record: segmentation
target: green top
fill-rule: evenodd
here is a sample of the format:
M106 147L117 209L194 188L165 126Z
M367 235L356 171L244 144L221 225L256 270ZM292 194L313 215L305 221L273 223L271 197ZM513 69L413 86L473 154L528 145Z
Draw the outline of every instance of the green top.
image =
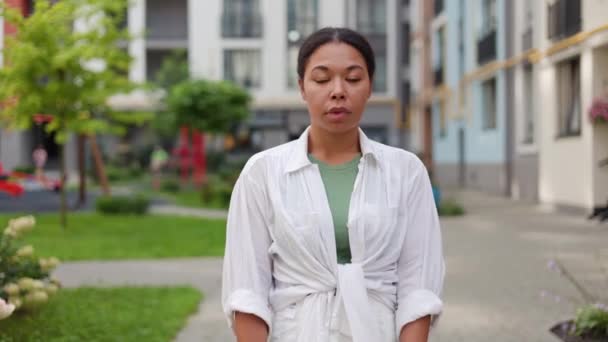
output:
M311 162L318 164L332 215L334 224L338 264L351 263L351 255L347 225L351 194L352 194L356 177L358 172L358 166L361 156L360 154L352 160L346 163L338 165L329 165L315 158L310 153L308 156Z

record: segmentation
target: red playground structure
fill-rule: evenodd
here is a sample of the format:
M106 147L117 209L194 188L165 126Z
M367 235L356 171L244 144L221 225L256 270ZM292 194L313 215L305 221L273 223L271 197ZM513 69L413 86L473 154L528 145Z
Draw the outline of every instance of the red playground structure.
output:
M8 194L14 197L18 197L23 193L24 189L20 184L9 181L9 175L5 173L2 165L0 162L0 191Z

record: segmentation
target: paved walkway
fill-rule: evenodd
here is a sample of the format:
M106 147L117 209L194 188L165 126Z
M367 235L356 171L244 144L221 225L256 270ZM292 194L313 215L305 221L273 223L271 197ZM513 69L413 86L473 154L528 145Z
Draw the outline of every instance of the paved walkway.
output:
M547 263L554 258L559 258L575 277L597 295L608 296L608 278L597 278L608 265L608 225L589 222L585 218L552 213L540 207L472 193L462 193L457 196L466 205L468 213L464 218L442 219L447 270L444 295L445 311L437 330L433 332L433 342L485 341L504 342L528 342L559 341L546 332L548 328L558 321L571 318L581 297L572 285L557 273L548 270Z
M541 207L473 193L459 193L456 197L465 204L468 214L461 218L442 219L447 272L444 295L445 310L438 326L432 333L431 342L558 342L547 331L550 326L559 321L571 318L581 297L574 287L557 273L548 270L547 263L557 257L577 279L597 295L608 293L608 278L604 280L597 276L608 269L608 224L598 224L579 217L551 213ZM220 306L221 260L215 259L188 259L153 261L98 262L68 263L60 266L55 274L66 286L95 285L151 284L157 285L191 284L205 293L205 299L176 341L201 341L218 342L233 341L224 321ZM204 216L206 212L197 210L173 210L163 207L164 213L179 211L183 214Z
M219 219L227 217L227 211L223 210L181 207L173 205L167 204L160 204L158 205L151 205L149 211L149 212L153 214L164 215L173 215L194 217L209 218L217 218Z

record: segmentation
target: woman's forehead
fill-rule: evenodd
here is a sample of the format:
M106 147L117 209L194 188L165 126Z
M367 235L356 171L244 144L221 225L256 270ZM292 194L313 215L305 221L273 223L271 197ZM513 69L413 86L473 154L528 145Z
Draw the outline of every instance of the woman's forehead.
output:
M358 50L348 44L332 42L322 45L310 56L307 67L310 71L314 70L329 71L334 71L338 70L349 71L359 69L365 70L366 66L364 58Z

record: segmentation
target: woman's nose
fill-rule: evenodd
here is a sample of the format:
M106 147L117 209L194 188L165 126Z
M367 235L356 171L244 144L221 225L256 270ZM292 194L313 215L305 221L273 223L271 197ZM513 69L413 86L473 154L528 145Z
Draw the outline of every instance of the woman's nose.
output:
M342 81L343 80L338 79L333 82L333 88L331 94L331 99L333 100L344 99L345 97L344 87Z

